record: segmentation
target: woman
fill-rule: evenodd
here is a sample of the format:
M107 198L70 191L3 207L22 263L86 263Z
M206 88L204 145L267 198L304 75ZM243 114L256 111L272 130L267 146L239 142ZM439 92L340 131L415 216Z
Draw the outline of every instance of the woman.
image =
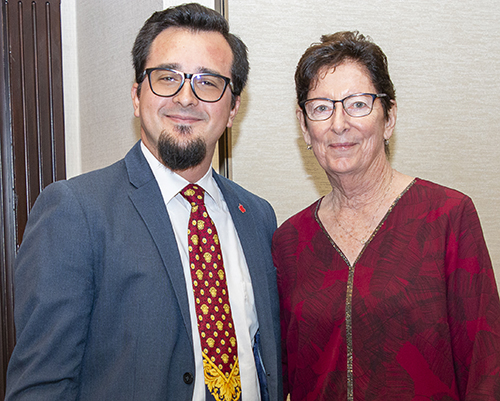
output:
M326 173L333 189L330 193L284 223L274 235L273 250L281 298L284 390L293 400L500 400L500 305L492 268L476 211L470 198L454 190L402 174L392 168L387 157L389 141L394 131L397 108L394 89L388 73L386 57L379 47L357 32L342 32L322 37L322 43L311 45L299 62L295 77L299 108L297 114L307 144Z

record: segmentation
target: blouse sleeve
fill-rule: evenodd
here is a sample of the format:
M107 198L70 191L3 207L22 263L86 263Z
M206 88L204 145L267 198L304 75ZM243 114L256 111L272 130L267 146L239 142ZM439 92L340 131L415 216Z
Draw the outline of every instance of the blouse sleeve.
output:
M447 294L448 322L450 329L457 384L462 400L481 400L500 399L500 303L493 270L476 210L470 198L465 197L459 208L456 216L450 216L450 228L447 234L447 244L445 257Z
M278 290L280 297L280 312L281 334L282 360L283 386L283 390L284 400L287 400L289 392L288 360L287 343L288 329L290 313L289 300L283 295L288 293L286 289L287 287L286 282L290 275L283 271L287 267L283 262L284 247L289 246L290 242L285 238L287 231L285 228L288 224L286 223L276 231L273 237L272 250L274 264L277 270L277 276Z

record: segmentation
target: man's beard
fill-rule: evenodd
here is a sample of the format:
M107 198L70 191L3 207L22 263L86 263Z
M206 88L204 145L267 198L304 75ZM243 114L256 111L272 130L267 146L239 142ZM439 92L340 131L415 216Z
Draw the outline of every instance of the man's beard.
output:
M164 164L173 171L183 171L189 168L197 166L204 160L207 151L206 144L202 138L197 138L184 145L180 145L170 133L162 132L158 141L158 152ZM181 135L184 134L190 133L191 127L181 126L175 127Z

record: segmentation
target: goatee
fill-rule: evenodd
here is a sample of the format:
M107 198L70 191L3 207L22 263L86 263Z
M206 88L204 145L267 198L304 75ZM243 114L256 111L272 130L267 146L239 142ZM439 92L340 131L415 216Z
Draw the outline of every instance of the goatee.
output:
M172 170L184 171L189 168L199 165L204 159L206 155L206 144L202 138L197 138L185 144L179 144L172 135L164 132L160 136L158 143L158 152L164 164ZM178 126L176 127L180 134L190 133L190 127L182 126Z

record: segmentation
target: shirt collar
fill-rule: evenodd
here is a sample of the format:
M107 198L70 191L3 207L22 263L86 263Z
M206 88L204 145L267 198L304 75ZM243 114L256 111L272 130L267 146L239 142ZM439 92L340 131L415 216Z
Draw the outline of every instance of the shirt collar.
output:
M151 169L160 188L165 204L168 204L189 182L179 175L168 168L159 161L141 141L141 149ZM210 167L205 175L195 183L201 186L217 205L222 208L222 195L212 173L212 167L210 164Z

